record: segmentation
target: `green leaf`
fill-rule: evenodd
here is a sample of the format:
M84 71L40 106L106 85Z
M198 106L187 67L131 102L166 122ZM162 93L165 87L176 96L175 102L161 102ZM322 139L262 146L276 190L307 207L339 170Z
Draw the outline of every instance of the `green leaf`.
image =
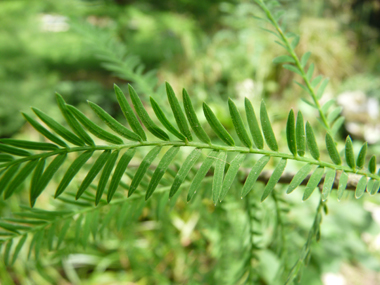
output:
M128 197L130 197L137 188L139 185L148 168L156 157L162 148L163 147L156 146L148 153L140 164L134 177L131 183L130 189L129 189L128 193Z
M321 99L327 86L329 82L329 80L327 77L326 80L325 78L318 89L318 90L316 94L317 99Z
M200 149L196 148L188 155L176 175L173 183L170 190L169 198L172 198L176 193L183 182L187 176L192 167L193 167L198 160L202 153Z
M13 165L8 169L6 171L2 176L0 179L0 196L2 193L6 188L9 183L13 177L17 172L19 167L20 167L20 163L17 163Z
M303 116L301 112L299 111L297 115L296 128L296 146L298 155L299 155L303 157L305 154L305 148L306 150L305 141L305 133Z
M47 235L47 240L48 250L51 251L52 251L53 247L53 243L55 235L56 227L56 223L52 223L48 231L47 232L46 237Z
M81 230L81 243L84 249L86 249L88 241L90 234L90 229L92 220L91 219L91 215L90 213L86 213L84 224Z
M275 58L274 58L272 62L276 64L289 62L291 63L295 63L295 61L291 56L285 55L281 55L283 56L279 56Z
M228 101L229 109L233 124L235 128L237 134L240 140L246 147L251 148L252 146L252 142L249 137L241 117L237 108L233 101L229 98Z
M209 137L200 124L193 107L190 97L185 89L183 89L183 103L186 115L190 125L197 137L203 142L207 144L208 144L212 143Z
M345 144L345 156L347 165L354 170L355 170L355 160L353 146L352 141L350 137L351 136L347 136Z
M306 52L302 57L301 61L301 65L304 69L306 65L309 58L311 54L311 52Z
M357 186L355 192L355 198L358 199L363 195L366 188L367 182L367 178L366 176L362 176L360 180L358 181Z
M27 121L31 124L33 128L37 130L38 132L51 141L54 142L59 145L64 147L68 147L67 144L55 135L50 132L39 123L25 113L22 113L22 114Z
M194 177L189 189L189 190L187 198L188 203L193 197L196 192L199 188L204 178L211 167L213 163L217 158L218 154L218 151L211 151L208 156L204 161Z
M260 27L260 29L261 29L269 33L270 33L275 36L279 39L281 40L281 39L278 34L275 33L275 32L265 28ZM259 20L263 20L261 18L253 16L255 18Z
M92 139L85 131L82 127L77 121L67 108L66 104L63 98L60 94L56 93L56 97L58 105L66 121L74 132L75 133L87 144L90 145L95 145L95 144Z
M376 156L374 155L370 158L368 166L369 172L374 174L376 171Z
M373 182L371 188L370 186L369 193L372 195L377 194L380 186L380 182L379 180L375 180L371 179L372 180L369 180Z
M14 192L25 180L37 165L38 161L37 159L28 162L18 173L13 179L8 186L4 193L4 199L8 199Z
M334 141L330 134L327 133L325 139L327 150L331 159L334 163L338 165L342 164L342 162L339 153L337 149Z
M20 228L14 225L15 224L5 223L0 221L0 228L2 228L13 233L19 234L19 232Z
M341 200L342 197L348 181L348 175L344 172L342 172L339 179L338 191L337 196L338 196L338 200Z
M322 107L321 109L324 114L326 114L330 107L335 103L335 99L331 99L325 103Z
M291 41L291 45L292 49L295 49L299 42L300 38L300 36L296 35L292 42Z
M47 151L50 150L57 150L58 148L59 147L54 144L41 142L34 142L22 140L8 139L0 139L0 143L1 142L5 144L14 146L20 148L30 149L43 150Z
M164 126L167 130L178 138L182 140L182 141L186 141L186 137L177 130L169 121L162 110L156 102L152 97L150 97L150 101L153 109L156 115L159 120Z
M111 201L113 196L115 192L128 165L135 154L137 149L133 148L129 148L123 155L120 159L117 165L110 184L107 195L107 200L108 204Z
M112 171L114 167L119 154L119 150L114 150L116 151L113 151L103 169L98 185L96 193L95 204L96 205L98 205L100 201L105 188L110 177Z
M254 185L260 174L269 161L270 160L270 156L263 156L258 160L252 168L246 180L242 189L241 195L242 199L245 196L253 189Z
M65 174L57 188L54 198L56 198L61 195L70 183L74 177L84 165L92 155L93 155L94 151L86 151L79 156L75 159L67 170Z
M66 221L65 222L62 227L58 232L59 232L58 238L56 246L56 250L58 250L63 241L66 234L70 226L72 220L70 219Z
M335 180L336 172L334 169L328 169L326 173L323 185L322 196L322 201L326 201L330 193L333 186Z
M296 139L295 120L293 109L291 109L288 116L286 128L287 141L289 150L290 150L293 155L296 156L297 152Z
M359 169L363 168L365 161L368 145L368 144L366 141L362 146L357 157L356 164L356 165Z
M339 116L343 109L342 107L338 107L336 108L331 112L330 113L327 118L327 119L330 124L335 121L335 119Z
M13 239L11 239L8 241L3 254L4 254L4 265L7 266L9 265L10 252L12 247L13 241Z
M55 132L63 138L68 141L75 145L79 146L83 146L85 144L83 140L82 139L78 137L46 114L38 109L34 108L32 108L33 112L48 126Z
M203 103L203 110L206 118L211 127L218 137L228 145L230 146L234 146L235 145L234 141L230 135L222 125L210 108L206 103Z
M251 101L247 98L245 98L245 108L247 119L251 133L254 143L258 149L263 149L264 145L263 137L256 117Z
M220 202L223 200L230 188L237 174L239 169L245 158L247 154L243 153L238 153L235 157L231 162L223 181L222 190L219 198Z
M310 164L306 164L299 170L293 178L289 185L287 190L286 193L289 194L293 192L305 179L308 175L312 169L312 165Z
M31 154L30 152L17 148L3 144L0 144L0 151L3 152L11 154L18 156L30 156Z
M14 160L13 156L12 156L8 154L4 154L0 153L0 162L9 162Z
M116 209L117 211L117 207L116 205L112 205L109 210L107 214L106 214L102 220L102 223L98 231L99 233L103 233L102 232L110 222L113 217L117 216L116 214L115 216ZM118 220L120 216L121 218L121 215L119 215ZM124 205L126 204L128 203L124 203ZM134 203L133 204L134 206Z
M146 141L147 139L146 135L142 127L133 111L124 94L120 88L115 84L114 83L114 88L116 96L122 111L133 131L142 138L143 141Z
M316 105L312 102L311 102L304 98L301 98L301 102L302 101L311 107L315 109L317 109Z
M11 265L13 265L17 258L23 246L24 245L27 238L27 234L26 234L22 235L22 236L17 244L17 245L14 251L11 263Z
M115 144L123 144L123 140L120 138L104 130L95 124L89 119L80 111L78 109L71 105L67 105L68 110L71 112L84 127L95 136L102 140Z
M331 129L331 131L332 135L335 135L341 127L343 124L345 120L345 117L341 117L337 119L333 125Z
M98 226L100 223L99 219L100 211L96 211L92 213L93 217L92 218L91 229L91 233L93 237L94 240L96 240L96 236L98 231Z
M302 84L295 80L292 81L297 84L299 86L305 91L310 94L310 90L303 84Z
M109 159L111 151L109 150L105 150L97 159L96 161L91 168L82 182L77 192L75 199L78 200L84 192L90 185L95 178Z
M323 176L324 172L324 168L322 167L318 167L313 173L310 178L305 188L304 194L302 200L305 201L309 198L316 188L320 182Z
M137 114L147 129L156 137L165 141L169 141L169 139L168 135L155 124L150 117L144 107L139 97L136 92L131 85L128 84L128 87L131 99Z
M316 139L314 133L314 132L309 122L307 122L306 125L306 139L307 143L310 153L314 159L319 160L320 154L319 149L317 145Z
M308 70L306 74L307 79L310 81L313 75L314 69L314 63L311 63Z
M375 180L371 178L370 178L367 184L366 189L367 193L371 194L369 195L373 195L377 192L375 191L373 194L372 191L374 189L372 189L376 180Z
M283 44L280 42L276 40L275 43L281 46L287 51L289 52L289 51L288 47Z
M283 66L284 68L289 70L301 76L302 76L302 73L301 72L296 66L288 64L284 64Z
M26 149L38 150L42 150L46 151L51 150L57 150L58 148L59 147L55 145L50 143L38 142L34 142L25 140L21 140L11 139L3 138L5 139L0 139L0 142L5 143L3 144L11 145L15 147Z
M38 196L39 196L46 187L54 175L56 173L67 157L67 153L63 153L56 156L46 169L38 180L38 185L37 185L35 190L36 190L31 197L31 202L33 202L33 205Z
M267 111L264 101L261 102L260 113L260 119L263 132L265 140L270 149L274 151L278 151L278 146L272 127Z
M312 80L311 85L314 89L319 83L320 83L323 78L323 77L324 76L320 75L318 76Z
M30 206L33 207L35 202L33 199L37 194L39 183L38 183L41 177L44 170L46 159L47 158L41 158L38 162L38 163L33 173L30 185L30 192L29 196L30 200Z
M40 246L42 242L43 236L43 230L38 230L34 235L29 247L28 258L29 259L34 248L35 255L35 259L37 260L39 256L39 252Z
M175 118L178 127L182 134L186 137L188 141L192 141L192 136L184 114L181 108L177 98L172 88L168 82L165 82L167 97Z
M145 198L145 200L148 200L151 195L152 195L166 171L169 165L177 154L180 148L175 146L173 146L165 153L154 172L150 182L148 186Z
M285 11L283 10L278 10L280 11L276 11L274 14L274 17L276 21L279 21L281 17L285 14ZM276 6L280 6L280 4L278 3L276 3ZM272 2L276 2L278 1L274 1Z
M87 101L90 106L92 109L98 116L101 120L107 124L107 126L115 132L127 139L134 141L141 141L141 138L135 133L131 131L117 121L115 119L99 106L93 102Z
M74 244L79 244L80 240L81 233L83 232L83 227L82 223L84 218L84 215L80 215L78 216L75 222L75 231Z
M225 166L227 157L227 153L225 152L219 152L219 153L215 161L215 168L212 187L212 194L214 205L216 205L220 196L222 188L224 175Z
M272 192L275 186L281 177L282 174L285 169L287 162L287 160L285 159L281 159L279 163L274 170L264 190L263 194L261 198L261 202L263 202Z

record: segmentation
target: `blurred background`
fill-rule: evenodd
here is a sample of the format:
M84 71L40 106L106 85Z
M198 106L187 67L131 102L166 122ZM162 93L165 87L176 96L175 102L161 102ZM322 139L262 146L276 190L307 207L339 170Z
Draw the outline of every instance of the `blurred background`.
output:
M82 0L1 0L0 5L0 137L30 138L37 135L23 120L20 111L31 113L29 106L35 106L62 122L53 93L60 92L67 102L76 106L92 117L85 103L88 99L98 104L115 117L121 119L122 115L113 92L113 82L126 91L126 84L131 83L147 103L150 96L163 103L166 97L162 84L167 80L179 95L182 88L186 87L200 115L202 101L208 102L227 129L233 128L229 117L223 115L227 110L226 98L231 97L241 109L245 97L249 97L256 107L265 98L276 134L284 139L284 127L288 112L292 108L303 111L309 121L319 128L321 145L323 140L323 129L317 125L315 111L299 99L307 96L303 90L293 83L294 74L272 63L272 59L285 53L274 41L274 36L262 29L268 26L251 16L259 15L260 11L253 1L237 0L205 0L201 1L179 0ZM139 222L129 224L125 235L115 234L101 247L88 250L78 249L69 256L62 253L45 258L52 265L45 268L43 275L28 262L19 263L9 272L0 264L0 284L12 284L10 280L18 280L18 284L231 284L244 251L244 211L243 202L231 200L222 207L214 208L210 201L201 200L199 204L188 205L183 201L176 211L160 214L143 211ZM281 1L285 12L282 21L289 31L299 34L302 38L296 52L300 54L311 51L310 61L315 63L315 72L331 78L323 102L335 97L347 120L339 135L343 141L348 134L357 141L354 146L357 151L364 140L369 142L369 153L380 153L380 0L309 0L290 1ZM330 212L323 223L321 242L313 246L311 262L304 273L301 284L380 284L380 201L376 196L355 201L349 194L339 204L334 198L329 202ZM296 255L302 246L316 206L316 199L302 203L299 192L288 199L292 209L288 217L293 233L287 238ZM281 262L270 249L272 241L268 237L267 248L260 253L260 284L273 284L274 272ZM273 209L268 206L268 211L261 215L264 221ZM2 200L0 212L4 213L5 204ZM273 231L268 221L267 229ZM213 215L219 215L216 222Z

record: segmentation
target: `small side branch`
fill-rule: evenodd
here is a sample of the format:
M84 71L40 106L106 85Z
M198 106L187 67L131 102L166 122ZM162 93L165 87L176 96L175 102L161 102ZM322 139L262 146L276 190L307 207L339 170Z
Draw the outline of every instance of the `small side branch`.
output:
M355 190L358 182L361 177L362 176L356 175L349 175L349 176L346 188L348 190ZM282 174L282 175L278 182L278 183L285 184L289 184L292 180L295 175L295 173L286 172ZM258 181L265 183L267 183L273 173L273 171L263 171L259 176L257 180ZM333 189L338 189L339 182L340 176L340 172L337 172L337 174L333 184ZM309 174L303 181L300 185L306 185L308 182L310 178L311 174ZM246 174L244 178L239 182L244 183L249 173L249 170L246 170ZM323 185L324 181L324 176L320 181L319 185Z

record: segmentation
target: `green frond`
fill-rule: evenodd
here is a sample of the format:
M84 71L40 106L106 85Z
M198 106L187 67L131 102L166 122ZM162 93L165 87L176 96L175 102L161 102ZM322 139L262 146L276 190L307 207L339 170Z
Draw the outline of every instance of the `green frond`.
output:
M63 98L60 94L56 93L56 97L58 105L66 121L74 132L75 133L88 145L95 145L92 139L91 138L77 121L68 109L66 103Z
M160 139L165 141L169 141L169 139L168 135L155 124L150 117L148 113L145 109L139 97L136 92L131 85L128 85L128 87L132 102L137 114L142 122L149 131L155 136Z
M0 139L0 157L2 172L0 178L0 193L4 193L4 198L8 198L24 183L30 183L30 203L33 207L37 199L49 184L53 177L57 177L57 187L54 198L81 207L111 203L115 197L119 197L118 188L125 188L128 192L126 197L145 195L145 199L149 199L161 185L168 187L168 197L177 199L178 190L189 178L187 201L191 200L207 176L213 174L212 184L209 194L215 204L225 198L237 177L242 182L241 197L246 196L254 188L257 181L265 181L266 185L261 196L262 201L273 195L275 187L282 179L288 161L295 161L303 165L293 177L287 189L288 194L301 185L306 185L303 200L308 199L317 186L321 188L323 202L327 199L333 187L338 188L338 198L342 197L344 191L347 187L350 173L361 176L356 188L356 197L362 196L366 189L370 193L376 193L380 185L380 178L376 171L376 159L374 155L368 162L368 171L363 168L365 163L367 144L364 144L355 163L351 138L346 139L345 152L347 166L343 165L332 134L326 133L326 150L333 163L322 160L324 153L318 148L313 129L308 121L304 126L303 114L298 112L296 121L294 111L290 110L286 126L286 140L290 152L280 152L264 101L260 106L260 128L251 102L245 98L245 109L251 137L233 100L228 100L230 118L242 145L236 146L235 141L206 103L203 103L204 114L211 128L226 145L213 144L199 122L187 92L183 93L184 114L171 87L167 83L167 93L170 106L179 130L175 128L166 115L164 109L152 98L151 105L159 120L166 129L181 140L173 140L151 119L146 108L133 88L129 85L129 91L134 108L142 123L140 123L121 90L115 85L115 94L122 110L132 130L130 130L117 121L96 104L89 102L90 107L95 113L115 134L110 133L73 106L67 105L61 96L56 96L63 115L73 132L70 131L41 111L33 109L38 117L58 135L53 134L32 118L25 116L35 129L53 143L8 139ZM269 178L265 180L260 176L271 158L278 162ZM143 147L149 151L137 166L129 166L137 151ZM254 165L249 166L250 171L241 168L244 160L252 154L262 155ZM182 162L175 157L185 148L191 148L189 154ZM92 144L90 134L109 143L105 145ZM162 141L147 140L143 126L150 132ZM78 187L72 182L82 171L85 175ZM169 148L163 155L157 165L153 163L163 149ZM200 141L192 141L188 124ZM70 153L75 156L70 164L63 164ZM130 184L123 181L123 176L131 178ZM202 157L202 149L209 152L206 158ZM69 147L61 138L77 146ZM95 194L89 194L88 188L96 190ZM264 139L270 150L264 150ZM306 156L306 143L311 156ZM235 157L230 160L228 153L234 153ZM65 167L62 177L58 170ZM242 179L239 170L247 175ZM76 189L76 195L67 189ZM88 227L85 217L83 226ZM198 161L201 165L195 166Z
M319 148L318 147L314 133L313 129L310 123L308 122L306 122L306 140L309 151L311 155L314 159L319 160L320 156Z
M231 118L237 134L240 140L246 147L250 148L252 147L252 143L249 137L239 112L234 102L230 99L228 99L228 104Z
M177 130L170 122L167 118L164 113L155 100L151 97L150 96L150 100L153 110L155 113L158 119L168 131L178 138L183 141L186 141L186 137Z
M176 193L181 185L185 180L185 179L195 164L199 159L202 154L200 149L196 148L186 157L186 158L184 162L179 170L176 175L169 194L169 198L173 197Z
M351 136L347 136L345 144L345 156L347 165L354 170L355 170L356 165L355 164L355 158L352 141L350 137Z
M274 151L278 151L278 146L272 127L266 108L264 101L261 102L260 111L260 119L263 132L265 140L270 149Z
M235 144L234 140L220 122L211 109L206 103L203 103L203 110L206 118L209 124L218 137L229 146L234 146Z
M219 199L222 189L225 168L227 156L227 152L219 152L217 157L215 160L215 164L212 188L212 197L214 205L216 205Z
M68 130L49 116L44 113L38 109L34 108L32 108L33 112L48 126L55 132L64 139L75 145L79 146L83 146L84 145L84 141Z
M192 141L192 136L189 129L185 116L181 108L177 98L175 95L173 90L169 83L165 82L166 87L167 97L173 113L177 124L182 134L186 137L188 141Z
M251 133L254 143L258 149L263 149L264 145L263 137L256 117L251 101L247 98L245 98L245 108L247 119Z
M297 277L309 258L311 241L320 237L320 225L325 204L333 188L337 188L337 195L340 200L346 189L352 189L351 175L356 174L358 178L354 197L359 198L366 192L375 195L380 187L380 179L374 155L366 162L367 142L362 147L355 162L352 139L347 137L344 150L346 166L342 161L334 140L334 134L344 118L340 117L341 109L336 108L329 112L334 102L318 107L317 101L311 102L316 109L320 108L331 128L326 127L326 147L319 149L313 128L309 122L304 123L303 115L299 110L296 119L293 109L289 113L285 128L286 142L277 141L264 101L260 106L260 125L257 119L252 103L246 98L244 103L249 132L234 102L228 99L229 115L239 140L236 142L208 105L203 102L203 109L208 125L226 145L214 144L199 122L188 94L183 90L183 109L168 82L166 88L169 106L176 122L171 122L160 102L151 98L150 104L159 122L152 120L146 106L130 85L129 90L134 111L121 90L115 84L115 93L121 109L130 127L124 126L96 104L88 102L98 120L93 120L74 107L66 104L61 95L56 95L59 107L70 131L38 109L33 109L35 113L52 131L48 130L34 119L24 114L27 121L50 142L35 142L26 140L0 139L0 194L4 193L4 199L10 198L23 184L28 184L30 201L32 207L54 178L57 184L54 199L63 205L62 211L48 211L26 207L14 217L0 220L0 244L4 245L4 263L13 264L25 244L30 244L29 253L37 258L44 252L58 250L71 243L85 247L108 227L115 227L120 230L126 222L138 217L148 199L155 195L161 208L171 199L170 205L174 205L181 193L180 189L187 190L187 201L194 199L196 193L204 182L211 183L204 194L209 196L215 205L224 200L229 192L239 189L241 197L246 197L250 207L258 207L247 195L253 196L258 181L265 181L266 185L258 196L261 201L273 198L279 221L283 203L276 187L287 175L285 169L289 160L300 164L298 172L285 182L288 186L285 193L290 194L301 185L305 185L302 199L307 200L318 187L321 192L321 200L311 229L300 258L290 272L290 279ZM311 77L302 86L307 89L319 86L318 91L326 85L320 76L311 81ZM297 67L297 59L292 56L278 58L275 62L287 61ZM304 69L310 54L305 54L300 63ZM108 143L103 145L93 141L90 134ZM161 140L152 140L146 136L146 130ZM273 171L265 170L270 160L274 163ZM250 252L246 260L260 259ZM251 241L251 250L259 250L259 246ZM244 165L244 161L250 161L259 157L252 165ZM102 123L111 129L114 133L104 130ZM232 184L236 180L241 184L240 189ZM171 139L164 129L175 136L176 140ZM144 157L140 158L143 152L139 152L142 148L147 151ZM99 226L98 221L101 214L103 223ZM332 162L324 161L328 154ZM259 235L253 229L249 235ZM269 148L264 150L264 140ZM193 139L190 129L196 134ZM281 152L288 147L289 152ZM249 213L251 220L255 215ZM71 161L65 163L69 156Z
M138 135L145 141L147 140L146 134L145 133L136 116L133 111L124 94L120 88L115 84L114 87L115 93L121 109L123 113L129 124L134 132Z
M286 132L288 147L290 151L293 155L297 155L296 135L295 122L294 114L293 109L289 112L289 113L287 121L286 130Z

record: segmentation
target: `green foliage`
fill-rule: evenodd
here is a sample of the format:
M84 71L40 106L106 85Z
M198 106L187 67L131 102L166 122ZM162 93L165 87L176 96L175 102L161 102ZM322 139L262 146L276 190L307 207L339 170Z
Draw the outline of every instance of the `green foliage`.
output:
M366 191L372 195L378 192L380 185L379 173L376 174L376 157L372 156L367 165L367 151L372 155L375 150L364 143L355 163L358 142L348 136L343 150L339 131L344 122L342 110L332 99L321 105L329 79L313 73L322 70L308 61L315 60L313 53L303 50L301 37L284 31L287 17L272 4L256 0L264 13L264 25L271 25L269 32L277 37L277 43L288 53L277 57L273 61L294 73L302 82L294 81L312 100L301 99L319 113L318 119L323 130L314 124L313 117L299 105L296 119L293 109L289 112L286 125L282 120L289 108L279 105L280 112L274 112L272 106L261 101L259 122L253 109L258 107L259 98L245 99L245 116L241 113L240 94L228 101L229 117L226 106L218 103L214 90L222 90L221 97L232 91L229 80L222 86L208 82L212 100L202 98L202 90L198 81L190 78L193 98L183 89L182 98L177 98L173 88L166 82L167 102L157 88L157 72L152 70L146 71L139 57L127 50L120 41L109 40L109 35L97 28L74 26L93 43L92 47L106 69L118 77L133 82L136 90L128 84L129 98L121 91L127 87L114 85L116 99L106 99L113 103L112 108L92 98L88 103L90 108L74 107L72 98L55 94L59 107L48 113L32 109L44 125L26 114L25 118L40 135L41 141L25 139L0 139L0 192L17 218L6 218L7 212L0 221L0 242L5 266L13 264L29 244L28 256L36 258L35 268L44 279L54 283L42 264L46 251L52 251L55 256L64 256L77 250L80 245L84 252L106 257L96 270L107 264L118 266L125 263L125 256L108 244L99 242L117 236L123 241L122 245L139 253L129 252L128 264L135 274L151 283L192 282L219 284L290 284L295 280L302 280L302 271L309 275L312 241L321 239L321 225L323 213L327 215L327 201L332 204L332 189L337 189L338 200L348 196L361 197ZM190 267L182 270L184 277L167 278L171 274L159 272L161 267L171 268L174 260L169 251L184 255ZM310 205L316 201L315 188L321 191L316 213L305 212L293 214L301 221L292 221L287 211L297 211L297 204L301 199ZM158 251L151 251L134 246L137 236L151 235L148 242L161 247ZM206 232L197 232L196 242L188 246L190 228L198 222L198 212ZM21 213L13 211L17 198L23 199L27 187L32 208L24 207ZM186 55L181 62L185 71L193 61L203 65L203 60ZM241 14L234 17L244 20L251 11L257 11L248 4L240 7ZM49 211L45 203L51 188L56 188L53 203ZM214 268L213 273L198 272L204 261ZM229 41L235 35L219 34L213 40ZM240 56L230 52L220 57L232 62ZM147 260L160 260L156 270L148 269ZM146 222L157 221L152 230L138 228ZM265 65L249 62L260 67L254 77L263 77ZM130 126L125 126L117 115L119 108ZM65 272L71 283L77 283L75 274ZM305 226L310 215L314 215L311 229ZM211 134L210 130L228 146L220 145ZM272 93L265 83L261 94ZM226 11L230 8L229 3L225 2L219 6ZM216 72L206 72L205 81L209 80ZM287 196L281 194L283 182L287 187ZM196 111L204 99L202 115ZM298 255L304 235L308 239ZM52 115L58 108L62 114L61 118ZM301 194L293 190L306 184ZM176 209L170 215L166 215L165 208ZM231 256L239 256L239 262L231 262ZM240 197L244 197L245 206L241 207ZM234 25L225 21L227 30ZM296 172L290 176L285 168ZM203 259L206 247L211 249ZM47 209L38 209L38 202ZM149 107L147 95L152 95ZM325 137L325 147L321 142L321 137ZM177 87L179 83L173 80L173 87ZM235 73L230 69L226 76ZM66 262L63 267L70 272ZM132 223L143 216L137 224ZM304 124L303 114L308 121ZM210 256L217 264L209 261Z
M304 192L303 200L307 200L319 184L326 169L328 170L323 184L322 199L326 200L332 188L337 170L363 175L354 193L357 198L362 196L367 185L367 177L377 183L380 179L375 173L375 158L371 157L369 164L370 173L363 170L356 171L351 167L342 166L340 156L330 135L326 134L326 148L334 164L320 161L320 153L313 130L309 122L306 123L306 139L310 153L313 158L295 156L297 143L298 138L303 139L302 131L296 132L293 112L290 113L287 125L287 133L289 149L294 151L290 154L278 152L278 145L264 103L261 104L261 122L265 139L270 150L253 148L243 122L236 106L230 98L229 102L231 119L241 140L245 147L234 146L232 138L208 106L204 102L204 114L213 129L223 141L231 146L225 147L220 145L186 141L175 141L166 136L160 135L165 133L151 120L145 108L132 87L129 89L136 112L152 134L164 140L164 142L135 140L138 134L125 128L93 103L89 102L90 108L118 134L133 141L125 143L122 138L108 132L96 124L77 109L69 105L63 105L63 99L58 101L62 106L63 114L69 114L72 127L80 123L91 133L98 138L111 143L111 145L83 144L80 138L40 111L35 112L60 138L75 144L81 142L79 147L63 147L50 143L43 143L6 139L1 140L1 148L3 152L22 156L22 158L12 157L0 165L5 172L0 180L5 199L10 197L22 182L34 171L30 191L30 205L34 205L37 199L63 164L68 154L73 152L80 154L67 169L57 188L55 198L60 197L80 170L96 152L102 151L81 183L75 196L76 200L90 194L87 190L98 174L102 171L96 190L96 194L90 199L97 205L103 201L102 197L108 183L110 183L107 195L107 203L111 203L124 172L135 153L136 148L149 146L153 147L141 162L128 188L128 198L141 186L146 187L145 199L148 200L154 193L171 163L182 147L194 147L193 152L186 160L169 186L170 192L169 197L173 197L192 169L197 172L188 191L188 202L192 199L213 164L215 165L211 193L215 204L224 199L247 154L252 153L264 155L252 168L243 186L241 197L246 196L254 187L256 181L271 157L281 158L263 191L261 201L266 200L272 193L284 171L288 160L295 160L305 165L294 177L288 188L287 193L291 193L305 178L310 173L312 165L317 165L316 169L311 175ZM165 153L151 177L148 185L144 186L144 179L153 161L165 146L172 146ZM22 226L16 226L12 223L3 222L0 227L14 233L24 235L20 231L27 229ZM198 170L193 167L200 157L200 149L212 150ZM225 174L228 152L238 153L229 164L228 170ZM178 115L180 124L187 125L187 121L182 121L181 111L176 107L171 110ZM45 170L44 165L47 157L54 157ZM29 153L23 149L43 150L39 153ZM345 153L351 155L351 146L348 142ZM128 150L118 162L119 151ZM344 180L339 186L340 196L345 186ZM80 205L87 205L89 200L84 198L83 202L76 202ZM371 193L378 190L372 186L368 188ZM163 124L169 131L174 126ZM111 172L116 166L116 169L111 182ZM173 106L177 106L178 101L171 98L173 102ZM302 113L298 112L299 116L298 121L302 121ZM50 132L45 132L47 138L52 137ZM81 137L90 136L82 132ZM39 131L40 125L34 124ZM19 172L20 165L25 165ZM7 244L12 243L11 238Z

